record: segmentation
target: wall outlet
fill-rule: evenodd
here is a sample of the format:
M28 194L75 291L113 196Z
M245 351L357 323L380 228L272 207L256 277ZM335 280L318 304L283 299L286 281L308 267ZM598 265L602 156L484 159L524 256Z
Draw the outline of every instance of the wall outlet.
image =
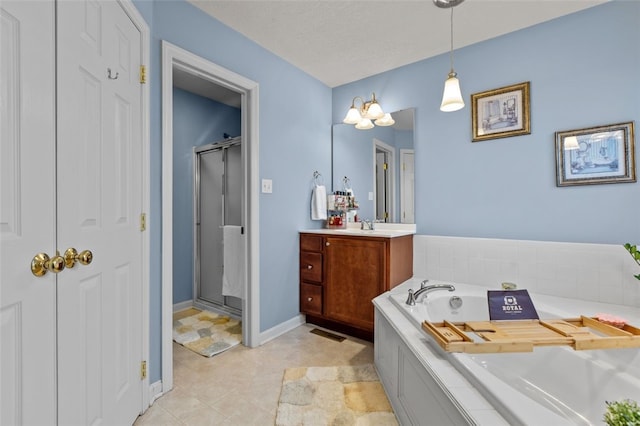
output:
M270 179L262 179L262 193L272 193L272 180Z

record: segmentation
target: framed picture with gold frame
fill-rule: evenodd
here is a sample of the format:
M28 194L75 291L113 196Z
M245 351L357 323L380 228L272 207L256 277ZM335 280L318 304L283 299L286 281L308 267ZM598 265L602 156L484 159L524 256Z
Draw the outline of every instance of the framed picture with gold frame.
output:
M617 124L574 130L555 132L556 170L557 186L565 186L616 183L636 182L635 163L634 122L628 122Z
M530 112L530 82L524 82L471 95L472 113L473 142L523 135L531 133Z

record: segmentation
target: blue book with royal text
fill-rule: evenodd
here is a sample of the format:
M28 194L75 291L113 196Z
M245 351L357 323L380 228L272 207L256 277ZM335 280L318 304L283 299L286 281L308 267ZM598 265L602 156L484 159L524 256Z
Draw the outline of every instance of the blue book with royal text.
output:
M488 290L488 303L490 320L526 320L539 319L537 312L527 290L524 289L520 290Z

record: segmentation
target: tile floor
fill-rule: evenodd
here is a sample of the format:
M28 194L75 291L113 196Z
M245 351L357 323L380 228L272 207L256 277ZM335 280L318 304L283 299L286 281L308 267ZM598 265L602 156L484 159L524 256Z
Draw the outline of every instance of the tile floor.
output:
M309 332L315 327L305 324L257 348L251 349L240 345L211 358L206 358L174 343L174 389L160 398L135 422L135 426L182 425L274 425L284 369L292 367L354 365L373 363L373 345L369 342L349 337L341 343Z

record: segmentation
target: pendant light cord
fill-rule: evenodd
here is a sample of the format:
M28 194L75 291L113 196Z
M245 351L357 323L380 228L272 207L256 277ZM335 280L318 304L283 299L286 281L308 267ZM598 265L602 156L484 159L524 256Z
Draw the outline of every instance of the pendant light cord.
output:
M451 10L450 21L450 72L452 73L454 72L453 61L453 14L454 6L449 9Z

